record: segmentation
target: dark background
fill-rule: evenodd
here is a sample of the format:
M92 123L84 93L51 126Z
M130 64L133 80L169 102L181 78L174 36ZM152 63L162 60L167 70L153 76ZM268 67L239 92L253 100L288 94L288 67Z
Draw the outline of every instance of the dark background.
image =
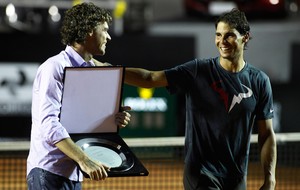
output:
M185 15L182 5L179 0L175 0L171 7L166 1L154 1L151 7L148 3L136 7L135 13L133 10L125 20L124 34L118 35L111 31L112 41L108 43L106 56L100 57L95 57L101 61L108 62L114 65L120 65L137 67L141 67L153 70L158 70L172 67L190 60L198 56L197 51L197 43L205 43L203 38L199 40L196 36L189 34L189 28L186 28L184 35L163 33L154 35L148 32L152 26L167 26L171 23L178 23L178 30L184 30L187 25L190 27L197 26L201 23L213 25L213 20L207 18L191 17ZM20 63L33 62L40 64L50 57L60 52L64 47L60 42L60 38L58 29L51 29L44 23L43 28L38 32L19 31L15 29L9 30L0 30L0 64L13 62ZM273 88L274 101L280 104L279 122L280 128L276 132L300 132L300 119L299 114L300 103L299 99L300 95L300 86L298 82L300 79L300 68L299 64L300 46L300 37L289 44L289 60L277 66L279 69L287 67L291 67L291 71L287 81L283 81L271 80ZM15 115L11 116L0 116L0 137L17 137L28 138L30 133L31 123L30 115ZM184 131L184 96L179 93L176 97L177 108L176 112L177 128L177 135L183 135ZM276 24L292 22L300 25L300 20L298 15L293 15L287 17L270 19L258 18L250 21L262 25L271 23ZM284 32L280 38L272 39L278 41L278 50L273 54L280 54L280 43L285 41L286 35ZM152 17L146 17L144 13L150 9L152 10ZM0 6L1 12L0 17L0 24L4 23L2 16L3 10ZM263 56L265 52L261 52L258 56ZM207 55L199 55L203 58Z
M194 37L180 37L176 36L170 37L156 37L139 34L136 35L127 35L120 37L114 37L112 41L108 43L107 54L103 57L96 57L100 60L109 62L115 65L120 65L138 67L143 67L149 69L156 70L171 67L186 62L194 57ZM9 33L0 35L0 41L8 46L0 46L0 52L6 52L1 55L0 62L4 61L21 62L36 62L41 63L50 56L54 55L64 48L59 42L59 35L32 35L20 33ZM292 73L291 82L284 84L279 84L273 83L274 100L281 103L281 125L280 132L299 132L299 126L300 120L299 113L300 103L299 99L300 95L299 82L298 84L300 73L299 64L297 64L298 56L300 53L300 44L296 43L292 45ZM1 136L8 137L28 137L30 130L31 120L30 116L0 116L1 128ZM179 94L177 98L178 130L179 135L183 134L184 128L184 97ZM19 44L10 43L13 38ZM179 47L177 44L181 44Z

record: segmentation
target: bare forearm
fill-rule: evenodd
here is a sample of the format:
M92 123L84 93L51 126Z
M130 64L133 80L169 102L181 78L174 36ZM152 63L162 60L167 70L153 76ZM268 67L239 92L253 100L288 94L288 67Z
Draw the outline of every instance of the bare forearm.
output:
M76 162L79 163L83 160L88 158L87 157L84 152L80 149L80 147L75 144L71 139L72 138L66 138L55 144L60 150L70 158Z
M145 69L139 68L126 68L125 75L125 83L130 85L135 86L141 87L148 88L162 87L167 86L167 81L165 77L164 71L150 71Z
M274 132L270 132L270 133L267 137L260 139L261 153L261 162L263 167L265 179L265 182L268 182L272 184L271 186L275 186L276 181L275 176L276 165L277 159L277 155L276 140Z
M144 69L136 68L126 68L125 77L125 83L134 86L144 87L146 88L148 87L147 82L148 81L150 80L151 76L150 71Z

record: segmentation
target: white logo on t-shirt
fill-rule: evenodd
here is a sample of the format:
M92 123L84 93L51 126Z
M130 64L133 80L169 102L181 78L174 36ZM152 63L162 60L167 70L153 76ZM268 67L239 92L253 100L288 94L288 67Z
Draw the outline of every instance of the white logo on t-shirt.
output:
M246 86L242 84L240 84L248 90L248 92L244 93L240 93L236 96L235 94L234 96L232 100L232 101L229 111L230 112L233 107L237 104L241 104L239 103L243 100L242 99L251 97L253 94L252 90Z

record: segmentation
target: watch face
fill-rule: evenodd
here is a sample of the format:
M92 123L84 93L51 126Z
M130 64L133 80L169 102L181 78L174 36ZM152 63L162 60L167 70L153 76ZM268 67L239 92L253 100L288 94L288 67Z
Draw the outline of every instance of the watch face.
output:
M134 160L130 155L128 151L120 145L114 142L105 139L93 138L85 138L76 142L76 144L80 146L83 151L93 159L99 161L104 164L111 168L110 170L111 172L115 172L126 171L133 167L134 163Z

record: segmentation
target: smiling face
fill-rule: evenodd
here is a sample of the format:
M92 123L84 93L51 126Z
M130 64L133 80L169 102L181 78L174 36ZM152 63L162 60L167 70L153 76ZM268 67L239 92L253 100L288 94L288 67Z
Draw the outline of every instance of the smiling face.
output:
M217 25L216 29L215 40L215 44L218 49L220 54L220 58L223 60L227 60L231 62L235 62L241 59L243 59L243 53L245 44L248 40L248 39L247 35L242 36L235 28L231 28L230 25L224 22L219 22Z
M106 22L101 22L103 23L99 23L88 36L86 39L86 43L85 44L89 52L93 55L104 55L106 51L106 46L107 42L111 40L111 37L108 32L109 28L108 23Z

